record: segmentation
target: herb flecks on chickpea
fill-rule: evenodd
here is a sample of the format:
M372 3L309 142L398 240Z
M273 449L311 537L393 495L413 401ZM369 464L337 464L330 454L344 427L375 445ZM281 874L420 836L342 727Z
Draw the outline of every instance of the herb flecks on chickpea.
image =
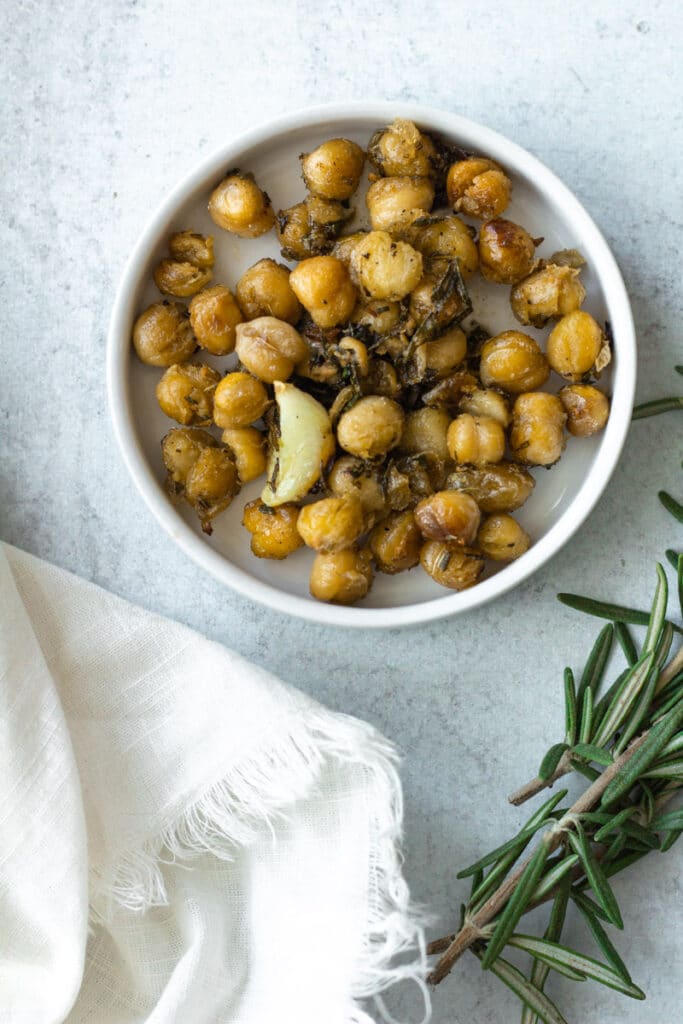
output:
M448 451L454 462L480 466L501 461L505 451L505 435L502 426L497 420L487 416L476 416L469 413L462 413L449 426L447 437Z
M461 466L447 477L447 487L470 494L484 513L510 512L522 507L531 495L535 486L535 481L528 470L516 464L506 461L495 464L491 464L480 467Z
M484 569L484 560L481 554L473 550L454 543L435 540L429 540L421 547L420 562L423 568L437 583L446 588L461 591L476 584Z
M304 360L308 352L308 347L299 332L290 324L271 316L265 316L239 324L236 329L236 351L242 365L259 380L269 383L288 380L294 370L295 365Z
M304 260L290 273L290 284L297 298L320 328L331 328L347 321L350 317L356 304L357 293L344 263L332 256L319 256Z
M396 301L402 299L414 289L422 278L423 263L421 254L406 243L394 240L390 234L385 231L375 230L364 236L354 249L351 255L350 266L352 278L366 298L379 300Z
M368 146L368 158L376 169L384 176L413 176L430 177L434 176L438 162L438 155L436 147L431 137L418 129L414 123L408 120L397 118L389 126L374 133Z
M481 524L477 536L477 547L486 557L494 561L509 561L517 559L529 549L531 542L530 537L513 517L505 513L499 513L487 517Z
M323 143L310 153L301 155L303 181L311 193L324 199L341 200L348 200L358 187L365 160L365 153L359 145L346 138L334 138Z
M157 384L156 391L157 400L163 412L170 418L184 425L206 425L211 423L213 411L213 401L215 389L221 378L219 373L208 365L184 363L169 367Z
M369 543L377 567L382 573L392 575L411 569L419 564L421 549L424 541L413 512L410 509L393 513L376 525L370 534Z
M243 513L242 523L251 535L251 551L256 557L278 560L283 560L304 544L296 526L300 509L294 504L282 504L276 508L271 507L256 499L246 504Z
M197 348L197 342L184 306L178 303L158 302L147 308L136 320L133 331L133 344L140 361L150 366L167 367L187 361Z
M580 307L585 299L585 290L579 278L580 269L572 266L547 263L513 286L510 300L514 316L522 324L542 328L552 319L558 319Z
M514 457L524 464L547 466L554 465L559 459L565 446L564 428L567 417L559 397L543 392L529 392L518 396L513 406L510 445Z
M471 496L463 492L447 490L433 494L419 502L414 512L417 525L425 538L429 539L469 544L474 541L480 522L480 513L478 505Z
M366 204L373 230L382 230L396 233L407 229L416 221L427 216L434 202L435 192L433 184L428 178L412 177L392 177L379 179L371 184L366 195Z
M258 185L251 174L244 174L238 170L233 170L225 177L214 190L209 200L208 211L213 221L220 227L227 231L244 238L253 238L268 232L275 223L275 217L269 197Z

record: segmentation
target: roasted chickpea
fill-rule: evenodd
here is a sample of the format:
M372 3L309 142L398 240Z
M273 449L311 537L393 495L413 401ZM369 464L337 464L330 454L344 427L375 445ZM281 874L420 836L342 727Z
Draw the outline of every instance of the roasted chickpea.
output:
M443 486L445 477L445 463L430 453L403 454L389 459L384 470L383 483L388 507L393 511L401 511L407 508L413 508L424 498L431 496Z
M218 447L218 442L208 431L200 428L173 428L163 438L161 444L163 462L168 474L168 479L173 492L180 493L184 487L190 470L206 447Z
M472 157L454 163L449 169L446 182L448 201L455 211L478 219L487 220L500 216L509 204L512 186L510 180L500 166L488 158Z
M441 336L431 341L426 342L416 348L413 359L417 374L421 380L428 379L440 379L449 375L464 359L467 353L467 339L463 331L458 327L453 327Z
M333 256L319 256L304 260L290 273L290 285L296 296L318 326L324 328L330 328L348 320L356 303L357 294L345 265Z
M463 544L471 543L475 538L480 522L480 512L477 504L471 496L463 492L447 490L438 492L420 501L415 508L415 517L418 527L425 538L438 540L453 541Z
M365 297L378 300L399 301L415 287L422 277L422 256L408 244L393 239L386 231L372 231L363 237L352 253L350 264L351 276Z
M206 447L200 452L199 456L190 469L186 478L184 495L186 499L197 511L203 531L209 534L212 532L212 520L231 503L232 499L239 490L239 483L236 466L231 453L219 447L213 448Z
M459 402L459 410L474 416L487 417L496 420L503 428L507 428L510 422L511 414L508 400L497 390L475 388L474 390L464 393Z
M412 511L406 510L394 512L375 526L370 535L369 544L378 569L384 573L392 575L412 568L419 563L423 538Z
M450 424L447 437L448 450L452 459L457 462L478 466L502 461L505 450L505 435L502 427L497 420L484 416L474 416L468 413L463 413Z
M546 346L547 358L551 368L560 375L573 382L577 382L592 369L605 342L605 338L599 325L589 313L581 310L575 310L562 318L551 331Z
M366 550L345 549L340 551L317 554L311 570L310 581L310 593L318 600L346 605L352 604L366 596L370 589L373 577L370 555Z
M360 503L366 525L371 525L386 509L386 500L381 482L376 469L362 460L349 455L344 455L337 459L328 474L327 484L334 497L357 499Z
M251 320L264 316L272 316L291 324L295 324L301 316L301 306L290 286L289 279L290 273L287 267L269 258L263 258L253 265L243 274L236 286L236 297L245 318Z
M481 467L461 466L447 477L447 488L470 494L483 512L508 512L520 508L530 496L535 486L535 480L527 470L520 466L509 462L502 462Z
M209 214L216 224L225 230L244 238L253 238L261 235L270 230L276 221L269 197L255 182L253 175L234 170L217 186L211 195L208 207Z
M283 258L290 260L302 260L311 256L311 245L309 216L308 209L303 201L287 209L278 212L276 220L276 231Z
M162 259L156 267L153 273L153 278L157 287L161 292L178 297L188 297L194 295L210 282L213 272L209 269L202 269L187 261L179 261L171 259Z
M480 270L485 278L494 282L512 284L529 275L534 268L535 260L535 242L524 228L506 219L498 218L486 222L480 229L478 244Z
M337 426L337 441L344 450L363 459L370 459L384 454L398 445L401 439L404 422L403 410L396 402L389 398L377 395L370 395L360 399L347 411L342 414Z
M541 328L551 319L557 319L579 308L583 303L585 296L585 290L579 279L580 270L574 266L547 264L519 282L512 288L510 301L514 316L522 324Z
M609 415L609 401L605 394L591 385L575 384L563 387L558 394L567 415L567 430L574 436L590 436L600 431L606 425Z
M360 381L363 393L369 395L378 395L390 398L398 398L401 392L401 385L394 367L387 359L371 358L369 362L368 374Z
M258 379L270 383L277 381L285 381L291 376L295 365L305 359L309 351L307 344L297 330L292 325L273 317L266 316L238 325L236 331L236 351L241 363Z
M344 497L333 497L325 498L303 507L300 512L298 522L298 530L306 545L320 552L338 551L353 545L365 530L361 504L359 499L348 495Z
M449 411L455 411L465 396L475 391L479 383L474 375L465 369L459 369L440 380L432 387L422 394L422 400L425 405L437 408L443 408Z
M265 450L266 438L260 431L253 427L226 428L223 432L222 441L230 450L234 457L240 482L244 484L256 479L264 473L266 468L266 457Z
M166 367L183 362L190 358L198 345L185 309L180 303L158 302L149 307L137 318L133 331L133 343L138 356L144 364L160 367Z
M488 517L482 522L477 537L477 546L486 557L495 561L508 561L516 559L526 552L530 548L531 540L529 536L512 516L504 513L499 513Z
M215 355L227 355L233 351L235 344L235 328L243 319L242 313L233 295L225 286L217 285L202 291L193 298L189 306L190 322L201 347Z
M242 523L251 535L251 551L256 557L282 560L304 545L297 528L299 509L296 505L287 503L272 508L264 504L259 498L246 504L243 513Z
M397 118L387 127L377 132L372 136L368 149L368 156L371 162L383 176L421 176L428 177L434 175L438 156L436 148L430 136L420 131L414 123L408 120Z
M361 241L369 232L363 230L339 238L335 243L332 250L332 255L341 261L348 267L350 263L351 255L355 247L357 242Z
M379 179L369 186L365 199L373 230L380 230L394 232L411 225L415 220L426 216L433 206L435 193L433 184L428 178L418 177L391 177Z
M406 416L404 429L400 444L401 450L411 454L428 453L445 462L449 457L449 451L446 439L450 423L450 416L442 409L425 407L411 412Z
M549 466L558 461L565 446L564 427L567 418L561 401L557 396L541 392L531 392L517 396L513 407L510 443L513 454L519 461L527 464Z
M477 246L467 225L458 216L447 216L445 217L431 217L416 221L404 233L404 238L426 257L439 257L446 260L457 260L464 278L469 278L476 272L479 262L479 256Z
M429 324L429 336L434 337L444 333L451 325L454 320L458 319L467 312L465 301L453 279L449 282L447 277L451 266L447 261L431 260L423 277L411 293L409 303L409 312L412 319L419 325Z
M326 199L341 200L348 200L357 189L365 162L365 154L361 147L354 142L343 138L334 138L323 143L310 153L301 155L303 179L309 191L315 195Z
M386 335L398 325L401 315L400 302L375 299L371 299L359 303L354 310L351 318L351 322L367 328L375 334L381 336Z
M211 423L214 391L221 378L220 374L212 368L203 364L177 364L168 368L158 383L156 389L156 396L161 409L166 415L184 425Z
M458 544L429 539L421 548L420 562L424 570L441 586L460 591L473 586L478 580L484 568L484 561L480 554Z
M550 371L547 360L537 343L530 337L518 331L506 331L485 342L481 350L480 373L481 381L488 387L497 387L514 394L528 391L538 388L548 379Z
M262 417L271 402L261 381L245 372L237 371L226 375L217 386L214 395L214 421L217 426L227 429L246 427Z
M173 235L169 241L169 251L174 260L186 261L199 268L209 269L214 266L214 257L213 246L214 240L212 236L204 236L198 233L190 231L183 231Z

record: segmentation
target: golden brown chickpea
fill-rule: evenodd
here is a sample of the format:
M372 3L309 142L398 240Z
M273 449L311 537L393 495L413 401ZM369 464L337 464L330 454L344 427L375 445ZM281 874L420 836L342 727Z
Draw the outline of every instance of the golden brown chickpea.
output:
M609 401L605 394L591 385L573 384L560 389L559 396L567 415L567 430L574 436L590 436L600 431L606 425L609 415Z
M420 501L415 508L415 519L424 538L445 541L453 541L463 544L469 544L474 540L480 523L480 513L477 503L470 495L458 491L445 490L436 493Z
M517 394L538 388L549 378L550 370L545 356L536 342L530 337L518 331L506 331L485 342L481 350L480 372L481 382L488 387L498 387L509 393Z
M366 236L368 232L364 230L339 238L335 243L332 250L332 255L341 261L348 267L350 263L351 255L356 245L356 243L360 241Z
M337 441L344 450L363 459L371 459L384 454L397 446L400 442L404 423L404 412L397 403L389 398L377 395L370 395L360 399L347 411L342 414L337 426Z
M368 149L368 158L383 176L421 176L428 177L434 175L438 156L435 145L429 135L421 132L414 123L408 120L397 118L387 127L377 132L372 136Z
M535 242L524 228L506 219L498 218L484 223L480 230L478 244L480 270L485 278L493 282L512 284L529 275L534 268L535 260Z
M203 531L209 534L212 532L212 520L222 511L227 508L239 490L239 483L236 466L231 453L224 449L206 447L200 453L197 459L189 470L185 484L185 498L197 511Z
M178 297L188 297L194 295L207 285L212 277L212 271L208 269L202 269L189 262L170 259L162 259L156 267L153 273L153 278L157 287L161 292Z
M502 427L497 420L484 416L474 416L468 413L462 413L449 426L447 440L450 456L455 462L480 466L501 461L505 451L505 435Z
M258 237L271 229L275 222L275 217L269 197L255 182L253 175L234 170L215 188L209 200L208 211L214 222L223 229L244 238Z
M156 389L156 396L163 413L183 425L206 424L211 422L213 410L213 398L216 387L221 380L220 373L205 364L176 364L168 368L158 383Z
M426 216L433 206L435 192L434 186L430 179L421 177L390 177L379 179L369 186L365 199L373 230L396 232L411 225L415 220Z
M430 217L413 223L404 233L404 238L426 257L439 257L446 260L457 260L464 279L470 278L476 271L479 263L479 256L477 246L467 225L458 216L446 216L444 217Z
M476 390L479 382L475 376L465 369L459 369L440 380L427 391L422 394L422 400L424 404L431 407L442 408L450 412L455 412L463 398Z
M440 379L447 376L458 366L462 363L467 353L467 339L463 331L458 327L453 327L441 336L431 341L426 342L416 348L413 360L418 377L423 381L426 377L430 380Z
M369 369L369 358L367 348L364 342L350 336L346 336L341 339L336 348L336 356L342 366L353 366L357 374L361 378L367 376Z
M310 592L317 600L347 605L352 604L366 596L370 589L373 577L370 555L366 550L345 549L340 551L327 553L318 553L314 560L310 577Z
M214 257L213 246L214 240L212 236L204 236L198 233L190 231L183 231L173 235L169 241L169 251L174 260L186 261L200 268L209 269L214 266Z
M460 545L436 540L429 540L421 547L420 562L424 570L441 586L460 591L473 586L478 580L484 568L484 561L480 554Z
M175 485L170 489L176 493L180 493L184 487L189 473L202 451L207 447L212 448L218 447L218 442L206 429L191 428L173 428L164 437L161 442L163 462L168 474L169 483Z
M348 320L356 303L357 294L345 265L333 256L319 256L304 260L290 273L290 285L296 296L318 326L324 328L330 328Z
M522 506L530 496L535 486L535 480L527 470L520 466L509 462L502 462L481 467L462 466L448 476L446 487L470 494L475 500L482 511L489 513L514 511Z
M446 272L451 265L443 261L430 261L428 268L421 280L410 294L409 309L410 316L419 324L429 323L430 327L429 333L433 337L443 333L452 325L453 321L467 311L464 304L464 299L457 288L451 286L444 295L443 291Z
M285 381L292 375L295 365L305 359L309 351L307 344L297 330L290 324L269 316L265 316L238 325L236 332L236 351L240 361L248 371L260 380L270 383L277 381Z
M547 264L512 287L510 302L514 316L522 324L541 328L551 319L557 319L579 308L583 303L585 296L585 290L579 279L580 269L567 265Z
M394 512L375 526L370 535L369 544L378 569L383 573L392 575L412 568L419 563L423 538L412 511L406 510Z
M425 407L413 411L407 414L403 433L400 445L401 450L410 454L417 454L426 453L432 455L441 460L445 461L450 457L447 442L447 435L450 423L450 416L442 409Z
M345 454L337 459L329 473L327 480L328 487L335 497L344 498L355 498L360 502L366 526L370 525L386 511L386 500L381 482L377 470L360 459Z
M188 360L197 347L197 342L185 309L180 303L158 302L149 307L137 318L133 331L133 343L138 356L144 364L160 367L167 367Z
M256 557L283 560L303 545L303 541L297 530L299 509L297 505L286 503L273 508L265 504L258 498L245 505L242 522L247 531L251 533L251 551Z
M278 212L276 220L276 231L283 258L290 260L302 260L308 258L311 254L311 247L309 213L305 203L301 202L287 209Z
M577 382L592 369L605 342L605 338L599 325L589 313L581 310L575 310L562 318L551 331L546 345L547 359L552 369L560 375L573 382Z
M306 545L320 552L338 551L353 546L365 529L361 504L358 498L348 495L344 497L333 497L325 498L303 507L300 512L298 522L298 530Z
M422 276L422 256L408 244L395 240L386 231L372 231L363 237L352 253L350 264L350 270L352 278L366 298L393 301L398 301L415 288Z
M244 484L256 479L264 473L266 468L266 457L265 452L266 438L260 431L253 427L226 428L223 432L222 441L230 450L234 457L240 482Z
M513 408L510 441L511 450L518 461L528 464L549 466L558 461L565 446L564 427L567 418L561 401L557 396L541 392L531 392L517 396Z
M450 167L447 177L447 191L448 201L455 211L477 219L488 220L500 216L509 204L511 193L511 182L500 166L486 158L472 157L456 162Z
M465 392L459 402L459 410L474 416L488 417L497 421L505 429L509 425L511 417L509 402L501 393L495 390L475 388L472 392Z
M399 398L401 391L401 386L394 366L387 360L372 357L369 361L368 373L361 381L361 389L363 393L371 396L378 395L390 398Z
M270 400L262 382L244 371L236 371L226 375L217 386L214 395L214 422L221 428L228 429L246 427L261 418L270 404Z
M424 498L431 496L443 486L445 477L445 463L429 453L405 454L389 459L385 467L383 478L383 484L389 509L393 511L401 511L407 508L413 508Z
M504 513L499 513L488 517L482 522L477 537L477 546L486 557L495 561L509 561L517 559L529 549L531 540L529 536L512 516Z
M251 320L264 316L272 316L291 324L295 324L301 316L301 306L289 284L290 273L287 267L269 258L263 258L253 265L243 274L236 286L236 297L245 318Z
M235 327L244 320L242 313L233 295L225 286L216 285L202 291L193 298L189 307L191 324L200 346L214 355L228 355L235 349Z
M399 302L394 301L370 299L359 303L355 308L351 318L351 322L367 328L375 334L381 336L386 335L398 325L401 315L401 308Z
M302 175L307 188L310 192L325 199L346 200L350 198L358 187L365 160L365 154L361 147L354 142L343 138L334 138L323 143L310 153L301 155Z

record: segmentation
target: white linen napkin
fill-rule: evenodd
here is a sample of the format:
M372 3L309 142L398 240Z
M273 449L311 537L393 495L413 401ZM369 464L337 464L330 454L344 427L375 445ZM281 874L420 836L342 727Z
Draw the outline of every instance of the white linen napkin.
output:
M50 1024L63 1021L98 1024L334 1024L371 1021L366 1001L402 978L414 978L424 990L424 945L420 918L410 903L399 854L402 806L394 749L369 725L324 708L233 653L182 626L132 606L101 589L11 547L0 545L0 1019L3 1024Z

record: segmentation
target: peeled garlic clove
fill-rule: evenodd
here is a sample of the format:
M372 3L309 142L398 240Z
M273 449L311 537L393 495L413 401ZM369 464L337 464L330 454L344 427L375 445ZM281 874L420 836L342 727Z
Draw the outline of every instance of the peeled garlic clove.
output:
M274 387L278 414L279 430L270 448L267 469L268 482L261 495L261 499L266 505L275 506L299 500L304 497L321 476L324 466L335 453L335 442L328 413L322 405L309 395L289 383L275 382Z

